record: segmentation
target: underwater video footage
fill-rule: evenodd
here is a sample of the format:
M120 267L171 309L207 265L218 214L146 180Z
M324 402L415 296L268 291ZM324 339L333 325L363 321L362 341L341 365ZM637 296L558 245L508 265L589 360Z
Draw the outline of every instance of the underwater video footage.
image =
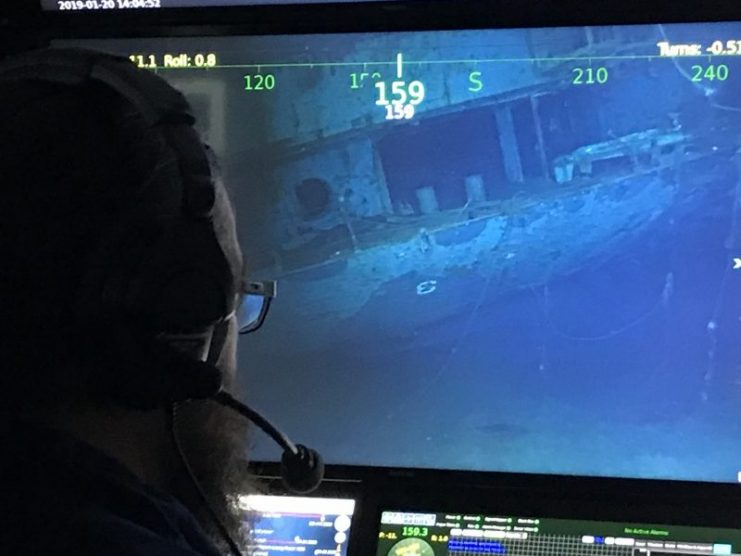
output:
M198 115L200 132L217 153L235 202L241 241L253 278L279 280L278 294L264 328L240 342L240 377L251 401L299 440L320 450L329 463L735 482L741 469L741 246L739 219L741 204L741 24L699 24L335 35L137 39L76 42L124 54L139 66L158 72L186 94ZM278 459L270 444L257 441L253 458Z

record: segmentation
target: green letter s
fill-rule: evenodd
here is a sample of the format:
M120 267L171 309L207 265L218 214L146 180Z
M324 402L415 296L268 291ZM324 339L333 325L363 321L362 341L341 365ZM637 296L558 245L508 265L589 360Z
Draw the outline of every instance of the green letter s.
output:
M480 71L475 71L470 73L469 77L470 85L468 90L471 92L477 92L481 91L483 87L483 83L480 78L481 78L482 74Z

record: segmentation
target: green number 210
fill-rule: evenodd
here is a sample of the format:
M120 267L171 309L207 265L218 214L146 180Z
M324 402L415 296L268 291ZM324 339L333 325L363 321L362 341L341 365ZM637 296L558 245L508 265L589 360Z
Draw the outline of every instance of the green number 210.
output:
M572 84L577 85L584 85L605 84L608 80L609 75L606 67L599 67L597 68L588 67L584 68L572 68Z

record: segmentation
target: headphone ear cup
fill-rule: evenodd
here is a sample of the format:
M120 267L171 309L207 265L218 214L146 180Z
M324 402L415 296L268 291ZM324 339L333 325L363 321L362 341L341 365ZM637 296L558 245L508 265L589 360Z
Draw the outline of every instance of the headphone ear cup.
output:
M126 326L109 333L98 344L95 363L99 371L98 387L106 397L126 406L143 410L153 409L179 401L190 399L203 399L213 397L222 387L222 373L217 367L195 357L186 350L174 346L164 338L154 338L133 331ZM203 342L210 346L212 328L203 334Z
M128 284L126 293L119 300L120 317L144 320L149 328L156 331L173 331L196 330L204 326L219 322L234 309L234 278L215 234L213 222L209 219L191 219L185 217L169 228L156 244L149 247L139 254L139 259L130 261L132 266L137 265L138 271Z
M184 220L158 237L154 232L131 233L121 229L104 239L94 252L73 306L71 320L85 344L93 346L91 367L96 391L119 404L138 409L151 409L182 400L207 398L218 392L222 383L221 371L214 364L223 345L225 335L219 322L229 309L224 287L228 266L219 259L221 251L208 219L202 221ZM204 361L211 353L216 353L216 359ZM188 331L168 335L166 331Z

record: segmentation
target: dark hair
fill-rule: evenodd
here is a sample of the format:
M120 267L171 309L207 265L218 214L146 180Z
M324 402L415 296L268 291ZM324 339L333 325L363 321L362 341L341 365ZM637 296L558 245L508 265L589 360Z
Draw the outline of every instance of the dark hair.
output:
M75 312L75 301L97 240L111 222L120 217L135 191L153 172L163 148L158 138L149 133L143 120L123 98L98 83L70 86L29 80L0 82L0 267L0 355L3 359L0 375L0 406L14 412L18 404L28 405L78 393L95 380L95 370L90 363L94 338L86 337L72 317Z

